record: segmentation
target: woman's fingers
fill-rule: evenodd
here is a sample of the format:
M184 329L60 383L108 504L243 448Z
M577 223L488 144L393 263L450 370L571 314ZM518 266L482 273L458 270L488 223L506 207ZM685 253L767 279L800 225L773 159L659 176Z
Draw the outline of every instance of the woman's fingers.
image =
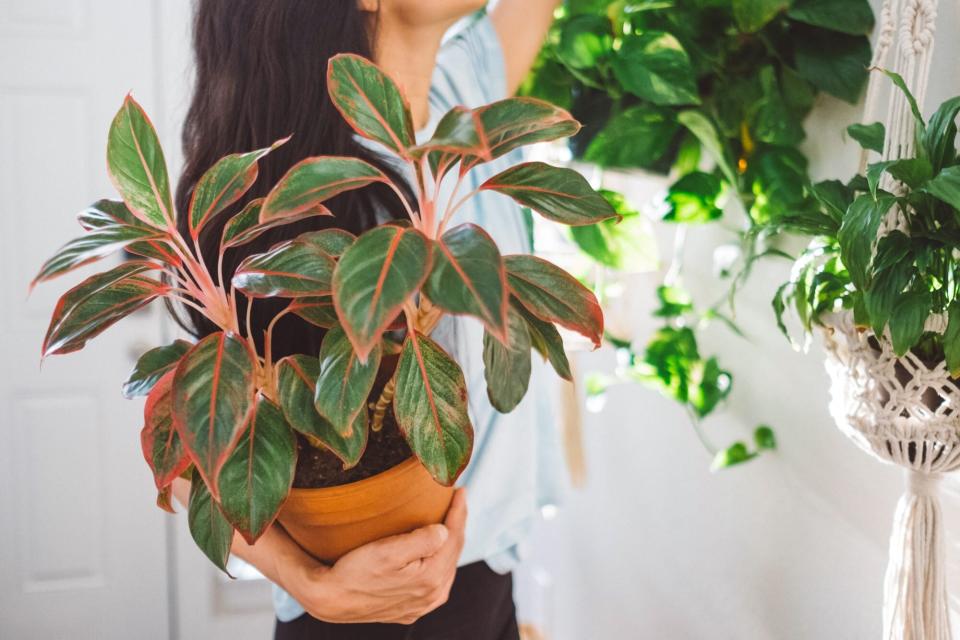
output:
M390 537L372 544L379 546L379 551L390 565L398 568L402 568L411 563L435 555L444 545L450 537L450 532L445 525L436 524L421 528L409 533Z

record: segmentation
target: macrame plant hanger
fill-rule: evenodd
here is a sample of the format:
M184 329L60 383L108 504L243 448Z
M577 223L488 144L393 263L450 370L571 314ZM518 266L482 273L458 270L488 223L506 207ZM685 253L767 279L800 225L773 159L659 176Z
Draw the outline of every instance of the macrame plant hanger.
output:
M941 362L931 366L910 353L898 358L893 351L888 332L882 337L855 326L849 312L833 316L825 333L826 366L831 379L831 412L841 430L866 451L883 461L905 468L906 489L897 506L889 548L889 562L884 582L883 640L952 640L945 574L945 543L938 485L942 474L960 469L960 388ZM881 9L873 65L900 73L922 109L929 79L937 10L937 0L885 0ZM909 104L901 91L890 90L885 117L886 136L882 160L912 157L915 151L915 121ZM873 73L869 81L863 123L876 121L883 91L889 90L890 82L882 73ZM894 207L881 226L880 236L896 229L908 232L903 212ZM946 323L944 317L930 317L925 330L943 333ZM902 194L902 186L885 174L882 188ZM861 171L867 166L867 151L861 157Z

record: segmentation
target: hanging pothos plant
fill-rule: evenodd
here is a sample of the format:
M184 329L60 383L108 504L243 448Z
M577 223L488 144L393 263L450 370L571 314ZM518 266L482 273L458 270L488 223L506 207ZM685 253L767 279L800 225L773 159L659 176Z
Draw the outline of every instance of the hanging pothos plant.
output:
M779 219L816 206L808 190L807 161L799 147L805 136L803 121L821 91L853 104L865 85L871 54L869 38L875 20L867 0L568 0L558 11L551 33L522 91L569 109L586 125L570 145L574 158L612 169L639 169L671 176L662 220L677 225L677 250L664 284L656 290L660 303L655 315L664 323L641 351L635 351L632 336L608 336L608 341L622 350L620 378L649 383L684 405L718 468L740 463L775 445L772 431L763 425L755 430L753 447L741 442L719 449L705 440L699 424L731 393L732 375L714 358L700 353L696 331L718 318L739 334L734 321L734 294L758 258L784 254L769 245ZM721 254L735 257L717 269L729 293L710 306L698 308L683 286L683 246L687 227L720 221L732 200L746 213L729 250ZM608 249L584 228L572 237L579 249L607 268L617 268L604 259ZM588 382L588 391L602 392L607 381L597 376Z

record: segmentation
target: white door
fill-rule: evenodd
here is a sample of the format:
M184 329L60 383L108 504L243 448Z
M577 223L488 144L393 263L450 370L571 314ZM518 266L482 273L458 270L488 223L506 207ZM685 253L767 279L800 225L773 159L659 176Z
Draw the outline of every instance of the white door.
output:
M129 90L150 110L160 103L156 81L158 0L0 0L0 301L0 639L164 639L170 637L166 521L154 504L155 494L138 446L143 404L123 400L118 389L140 348L157 340L160 308L129 318L76 354L52 357L39 370L40 343L57 296L78 277L42 285L25 301L27 284L44 259L61 244L81 232L73 215L86 205L113 192L104 169L107 127Z

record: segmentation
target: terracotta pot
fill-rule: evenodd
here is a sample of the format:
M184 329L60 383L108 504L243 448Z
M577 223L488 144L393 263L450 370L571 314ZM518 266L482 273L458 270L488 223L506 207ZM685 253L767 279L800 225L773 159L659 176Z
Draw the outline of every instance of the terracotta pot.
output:
M384 472L360 481L340 486L316 489L293 489L279 514L279 521L295 541L319 560L332 563L348 552L364 544L389 536L408 532L426 525L443 522L455 489L437 484L416 458L412 458Z

